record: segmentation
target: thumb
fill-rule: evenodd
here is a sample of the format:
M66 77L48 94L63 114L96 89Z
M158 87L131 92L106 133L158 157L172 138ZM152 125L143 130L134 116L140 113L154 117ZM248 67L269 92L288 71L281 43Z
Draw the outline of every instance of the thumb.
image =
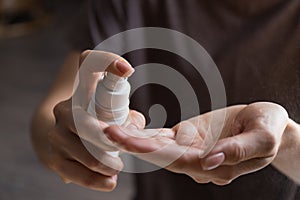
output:
M249 160L255 158L260 158L269 157L273 156L274 145L272 141L267 136L258 130L257 131L245 132L241 134L235 136L222 139L218 142L208 156L205 157L202 162L203 169L213 169L221 165L235 165L244 161Z
M110 72L118 76L125 77L129 77L134 71L131 65L123 58L118 55L108 52L91 50L87 50L81 54L80 63L80 68L78 72L77 82L78 86L74 88L75 90L73 97L73 104L87 109L91 99L96 89L98 81L101 76L106 71Z

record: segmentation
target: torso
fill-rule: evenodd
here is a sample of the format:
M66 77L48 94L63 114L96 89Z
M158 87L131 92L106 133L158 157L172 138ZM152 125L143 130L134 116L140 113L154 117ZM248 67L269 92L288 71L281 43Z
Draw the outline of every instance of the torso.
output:
M300 0L285 1L279 0L275 1L269 0L258 2L248 1L244 2L229 0L224 1L192 0L130 0L124 1L110 0L108 1L94 1L94 10L98 18L96 22L101 29L102 34L96 38L96 42L100 42L101 38L105 38L122 31L129 29L148 26L170 28L181 32L193 38L207 50L217 65L225 84L228 105L247 103L258 101L269 101L276 102L284 106L295 121L300 122ZM240 177L228 186L220 187L210 184L201 185L195 183L189 178L183 175L178 175L162 170L156 172L138 175L137 180L139 191L136 199L151 200L176 199L195 199L199 198L206 199L282 199L287 200L296 198L298 186L274 168L270 166L258 172ZM177 102L172 102L171 96L158 96L159 91L165 88L153 87L145 87L144 92L151 96L146 102L141 103L141 95L135 94L131 100L132 108L142 111L146 115L150 106L156 102L171 108L167 110L170 117L165 126L172 126L180 121L180 113L176 109ZM134 65L150 62L157 62L172 66L183 74L188 75L190 66L183 60L169 53L153 50L145 50L128 53L127 58ZM190 82L195 85L195 90L202 94L199 97L201 112L210 111L210 100L204 81L199 77L193 77ZM112 14L109 10L101 12L100 6L105 6L118 10ZM105 26L100 26L108 21L111 25L109 29L102 30ZM95 29L93 35L100 34Z

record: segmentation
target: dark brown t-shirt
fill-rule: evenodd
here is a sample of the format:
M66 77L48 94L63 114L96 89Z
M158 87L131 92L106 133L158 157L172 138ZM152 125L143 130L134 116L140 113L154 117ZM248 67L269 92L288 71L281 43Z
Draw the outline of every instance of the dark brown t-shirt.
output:
M247 103L258 101L271 101L281 104L288 110L290 117L299 123L300 119L300 0L263 0L257 1L243 0L239 1L229 0L220 1L216 0L100 0L91 2L89 6L90 36L85 35L87 41L92 37L94 42L92 48L106 38L125 30L140 27L163 27L179 31L191 37L204 47L211 56L218 67L225 84L228 105ZM185 175L174 174L163 170L137 175L137 200L148 200L211 199L215 200L228 199L260 199L281 200L300 199L300 193L297 185L270 165L260 171L243 176L235 180L229 185L221 187L211 184L198 184ZM193 67L185 60L169 52L152 49L143 49L126 54L125 56L134 66L149 62L161 63L172 67L189 79L198 96L201 112L210 111L210 99L206 86L200 75L196 75L189 69ZM168 116L165 126L172 126L180 121L180 110L178 110L178 102L167 88L156 85L146 85L131 97L131 107L144 113L148 119L148 110L151 105L159 103L165 106ZM87 47L82 45L77 43L77 47Z

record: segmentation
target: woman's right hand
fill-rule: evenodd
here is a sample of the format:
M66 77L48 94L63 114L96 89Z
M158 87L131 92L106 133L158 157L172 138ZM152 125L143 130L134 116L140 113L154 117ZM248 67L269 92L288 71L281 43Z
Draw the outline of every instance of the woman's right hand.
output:
M108 124L100 121L86 112L86 106L72 106L72 97L70 99L61 102L56 105L54 109L54 113L56 122L54 127L48 132L49 151L46 160L46 165L58 174L66 184L71 182L90 189L105 191L110 191L115 188L117 181L117 174L123 168L123 163L119 157L113 157L105 152L105 150L117 150L111 145L106 144L108 149L103 149L103 141L99 141L99 137L105 139L101 133L104 128L108 127ZM133 72L133 68L117 55L109 53L93 51L86 51L81 56L81 62L85 59L88 54L92 53L94 59L98 57L101 59L106 56L119 61L111 63L107 69L107 70L120 76L127 76ZM136 128L144 128L145 122L143 115L135 111L131 110L129 116L130 121ZM95 73L88 84L91 87L86 90L89 95L95 87L100 75ZM81 131L79 135L78 127L75 126L74 118L73 117L75 111L78 118L79 116L80 126L86 131ZM93 147L97 154L97 160L86 148L86 144Z

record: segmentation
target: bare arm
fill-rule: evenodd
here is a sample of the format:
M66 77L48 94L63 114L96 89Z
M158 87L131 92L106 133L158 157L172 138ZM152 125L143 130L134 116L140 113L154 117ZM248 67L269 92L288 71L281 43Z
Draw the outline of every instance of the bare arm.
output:
M272 163L276 168L286 175L299 184L300 184L300 125L290 119L282 137L282 141L277 155Z
M107 68L107 70L120 76L128 76L133 70L131 66L123 59L119 56L108 52L92 51L85 51L84 53L74 52L70 52L49 93L38 107L32 121L31 131L32 141L36 152L41 161L60 176L64 182L68 183L72 182L81 186L96 190L105 191L110 191L114 189L117 183L117 174L123 168L123 163L119 157L113 157L106 153L104 149L96 148L98 155L101 156L101 162L93 156L89 152L82 143L83 140L98 148L97 144L103 141L94 140L91 142L85 138L80 138L74 122L72 104L72 96L73 86L80 63L90 55L95 63L100 63L104 60L109 60L113 61ZM87 131L89 137L98 136L99 132L109 125L99 121L87 113L85 108L79 106L75 110L80 113L81 120L81 124ZM86 93L94 92L94 88L103 72L99 73L88 72L92 75L85 89ZM144 128L144 119L142 115L135 111L130 111L130 118L136 127Z
M31 135L32 143L37 154L40 160L45 164L45 158L48 154L49 144L48 146L47 136L48 132L54 127L55 123L55 118L53 112L55 105L71 97L72 93L73 85L75 78L79 65L80 51L71 51L67 56L59 73L54 81L52 86L48 94L37 108L32 120L31 129Z
M132 135L146 135L150 133L143 130L138 130L135 134L130 130L122 128L120 132L119 127L110 127L105 130L111 140L116 143L121 144L119 147L140 157L140 158L177 173L183 173L189 175L196 181L200 183L205 183L212 182L219 185L229 184L233 180L242 175L254 172L261 169L270 164L271 164L300 185L300 125L289 119L286 110L279 105L268 102L258 102L247 105L229 107L204 114L180 123L171 129L164 129L160 130L156 129L150 130L152 137L146 138L144 137L140 138ZM203 151L206 145L202 146L204 137L214 134L210 129L211 125L218 126L222 129L220 137L212 150L203 158ZM225 124L212 120L213 113L217 116L222 116L223 110L226 110L226 115Z

